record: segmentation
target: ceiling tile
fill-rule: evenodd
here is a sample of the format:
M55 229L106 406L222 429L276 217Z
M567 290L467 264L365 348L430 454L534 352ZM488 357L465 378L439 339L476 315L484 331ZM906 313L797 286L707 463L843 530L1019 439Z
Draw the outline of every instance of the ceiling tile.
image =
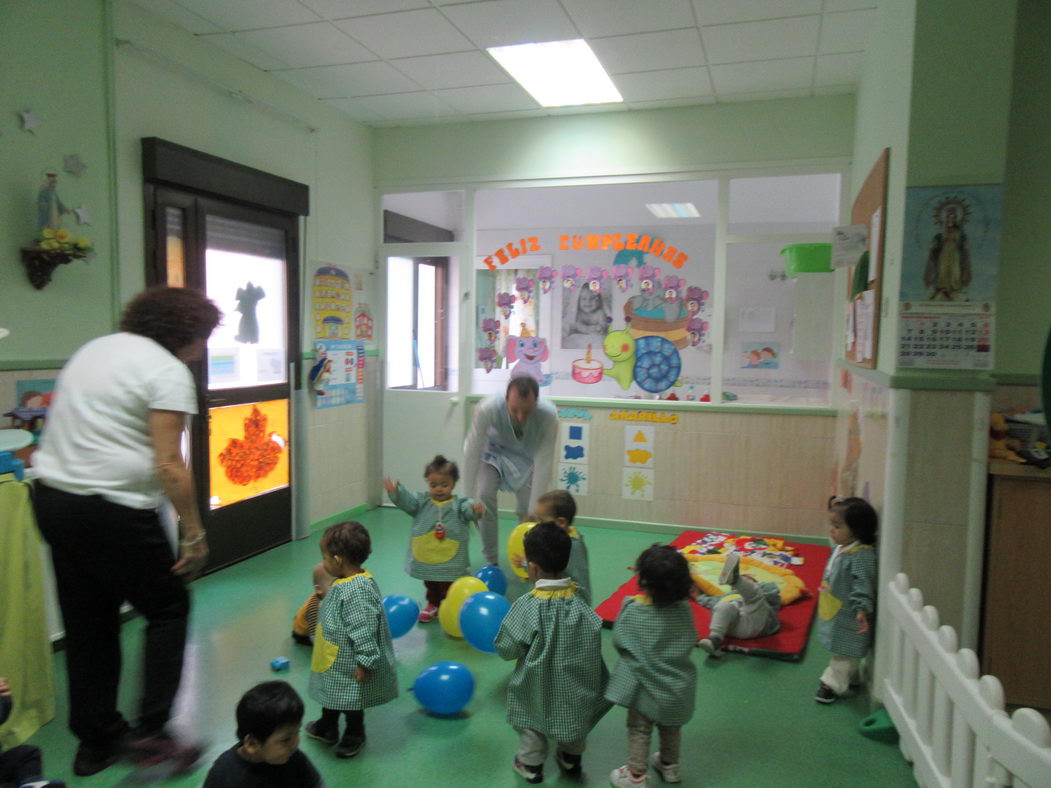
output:
M378 59L376 55L328 22L310 24L239 33L237 37L268 53L293 68L353 63Z
M876 8L878 4L878 0L825 0L824 12L832 12Z
M388 61L396 68L427 89L438 89L507 83L511 81L506 72L495 64L485 55L479 52L460 53L426 56Z
M135 0L136 4L166 19L179 27L196 34L222 32L222 28L208 21L202 17L170 0Z
M279 76L309 91L317 98L335 98L418 91L419 86L385 62L372 62L274 72Z
M177 0L178 4L216 24L226 31L236 31L320 21L318 15L301 4L287 0L223 0L219 3L215 0Z
M469 116L472 121L505 120L511 119L541 117L548 116L544 110L537 109L535 110L523 110L504 112L473 114Z
M740 103L754 101L766 101L780 99L805 98L810 95L809 89L795 89L793 90L785 90L765 91L724 95L718 97L718 103Z
M238 37L237 34L228 33L200 35L200 40L221 48L235 57L263 70L288 68L288 64Z
M516 84L461 88L436 91L437 96L458 111L467 114L475 114L506 111L537 109L539 105L528 93Z
M703 25L723 24L798 16L821 13L823 7L821 0L754 0L692 0L699 24Z
M612 36L689 27L694 27L695 21L689 0L647 0L643 2L636 0L563 0L563 5L581 32L587 37Z
M847 54L825 55L818 56L814 84L816 86L845 85L857 85L860 77L860 71L863 53L849 53Z
M373 14L412 10L432 7L427 0L299 0L305 5L327 19L339 19Z
M699 34L695 28L680 30L590 39L589 44L608 73L613 74L704 65L705 61Z
M556 0L492 0L484 3L473 3L443 7L442 12L480 48L516 44L580 38L579 32Z
M863 51L866 46L869 31L876 23L876 10L871 10L827 14L823 16L819 52L824 53L838 53Z
M341 98L337 99L327 99L322 102L342 111L349 115L356 120L364 122L377 121L382 120L382 116L368 108L357 104L363 99L352 99Z
M614 80L625 101L638 101L712 95L713 91L707 68L695 68L675 69L618 75Z
M811 55L816 54L820 16L809 16L765 22L753 22L702 28L702 38L709 63L730 63Z
M384 58L408 57L470 50L474 48L436 9L429 9L351 18L335 22L341 29L363 42L367 42L368 47Z
M375 114L384 120L430 119L454 116L459 115L456 111L429 92L416 92L385 96L371 96L343 100L351 112L362 111Z
M809 57L792 59L709 66L716 93L720 99L726 94L795 89L810 89L814 59Z
M715 103L717 99L713 96L702 96L698 97L688 97L647 101L631 102L627 105L631 110L644 110L674 107L690 106Z

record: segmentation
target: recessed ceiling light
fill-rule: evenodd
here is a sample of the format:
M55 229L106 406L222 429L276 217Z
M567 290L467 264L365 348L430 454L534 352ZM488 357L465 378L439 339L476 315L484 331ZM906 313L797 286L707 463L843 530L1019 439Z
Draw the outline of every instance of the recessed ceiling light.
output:
M646 204L646 206L653 215L658 218L699 218L700 214L692 203L662 203L658 204Z
M623 102L622 98L606 72L584 39L493 47L486 49L512 77L543 106L550 107Z

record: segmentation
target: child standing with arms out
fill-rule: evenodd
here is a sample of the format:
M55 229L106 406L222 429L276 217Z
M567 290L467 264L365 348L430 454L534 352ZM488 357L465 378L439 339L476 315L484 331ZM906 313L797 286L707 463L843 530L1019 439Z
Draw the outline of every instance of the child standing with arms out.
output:
M856 678L861 659L867 654L871 646L877 575L876 536L879 518L872 506L862 499L854 497L842 499L833 497L829 503L830 536L836 546L823 573L818 609L820 642L832 652L829 665L822 675L815 698L818 703L830 704L845 692Z
M533 591L515 600L495 639L496 652L505 660L517 660L508 689L508 720L520 735L519 746L512 769L532 784L542 783L549 738L556 742L556 760L566 775L577 776L582 772L581 760L589 731L610 707L602 697L609 677L601 653L601 621L577 592L575 583L561 576L571 555L570 536L553 522L544 521L529 530L524 540L528 577L534 584Z
M613 629L614 645L620 658L613 672L605 697L610 701L628 708L628 763L610 773L610 783L618 788L648 785L648 770L651 765L666 783L681 783L680 768L681 727L693 716L696 679L696 671L691 659L696 636L689 600L693 587L687 561L673 546L654 544L637 558L636 569L640 593L625 600ZM649 748L654 724L658 728L661 750L650 757Z
M568 533L571 539L571 552L564 574L578 585L578 593L590 606L591 602L590 586L591 588L587 551L582 534L573 525L576 512L576 502L567 490L554 490L544 494L538 499L534 513L537 522L552 521Z
M424 477L428 484L428 491L415 494L409 492L403 485L388 478L384 479L383 485L393 503L414 518L411 535L409 572L412 577L423 580L426 590L426 607L420 612L419 621L425 623L434 620L441 602L445 597L452 582L468 573L468 547L471 522L475 522L485 511L483 504L452 494L459 477L457 465L438 454L425 468Z
M311 697L323 706L321 718L308 724L305 729L308 736L328 744L337 744L336 755L342 758L354 757L365 744L364 709L392 701L398 694L392 640L378 585L362 565L371 553L370 537L364 526L357 522L345 522L328 527L321 539L321 550L325 571L335 578L321 604L314 642L309 691ZM342 712L346 717L347 725L343 738L339 739L339 717Z
M218 757L208 774L203 788L324 788L324 781L305 754L299 750L299 731L304 713L304 704L293 688L285 681L269 681L253 687L240 700L236 709L238 743Z

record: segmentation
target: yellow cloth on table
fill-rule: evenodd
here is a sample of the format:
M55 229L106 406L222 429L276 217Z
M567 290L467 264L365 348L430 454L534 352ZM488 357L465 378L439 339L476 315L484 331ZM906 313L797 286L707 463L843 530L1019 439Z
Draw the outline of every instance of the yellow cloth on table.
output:
M29 497L29 484L14 481L12 475L0 475L0 566L0 676L8 678L15 700L11 716L0 729L0 744L6 749L23 743L44 724L54 718L55 710L52 650L47 631L41 551L41 545Z

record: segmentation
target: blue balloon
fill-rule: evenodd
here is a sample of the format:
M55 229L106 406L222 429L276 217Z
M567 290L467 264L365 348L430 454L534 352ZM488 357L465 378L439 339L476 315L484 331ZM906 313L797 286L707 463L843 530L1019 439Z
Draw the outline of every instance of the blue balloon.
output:
M490 591L503 596L507 590L507 578L503 571L497 566L490 564L482 567L474 576L483 581Z
M510 603L500 594L490 591L474 593L464 602L460 614L460 626L466 641L479 650L491 653L495 652L494 640L506 615L510 609Z
M475 683L473 675L465 665L454 662L444 661L433 664L421 671L414 682L413 691L418 701L428 710L436 714L448 715L457 713L465 707L473 695Z
M383 607L388 620L392 638L398 638L409 632L417 622L420 612L417 603L407 596L389 595L383 598Z

